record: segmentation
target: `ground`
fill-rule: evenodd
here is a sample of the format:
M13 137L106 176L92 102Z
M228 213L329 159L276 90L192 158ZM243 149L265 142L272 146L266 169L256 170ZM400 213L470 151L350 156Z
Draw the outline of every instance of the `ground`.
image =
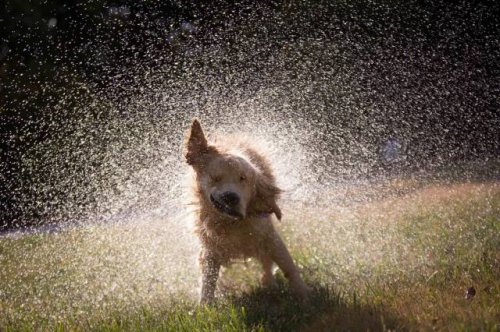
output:
M498 330L500 326L500 184L496 179L463 181L436 179L423 181L397 177L386 181L345 186L324 194L315 204L284 202L284 220L277 225L313 292L308 307L300 307L289 292L286 282L278 270L279 288L270 290L261 288L258 283L260 269L254 261L239 262L223 271L217 292L218 300L214 307L201 308L195 305L199 273L195 264L197 245L181 215L169 220L146 220L99 225L87 225L54 232L2 235L0 242L0 330L171 330L192 331L297 330L310 331L333 330ZM474 287L475 295L466 300L466 291Z

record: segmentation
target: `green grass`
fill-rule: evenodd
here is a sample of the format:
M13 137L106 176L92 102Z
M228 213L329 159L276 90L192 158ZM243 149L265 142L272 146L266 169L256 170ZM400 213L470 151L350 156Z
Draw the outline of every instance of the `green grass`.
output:
M159 330L173 331L360 330L474 330L497 331L500 326L500 185L496 183L430 183L413 187L398 182L392 184L398 189L405 187L398 196L381 195L376 199L341 207L287 207L284 223L277 224L313 293L308 307L300 307L293 298L281 273L277 272L279 286L275 289L263 289L258 284L260 269L254 261L236 264L223 271L217 294L218 300L216 306L199 308L196 304L197 270L195 265L196 245L181 226L166 225L165 221L133 224L91 226L50 234L38 234L0 238L0 331L37 330L69 330L130 331ZM465 291L472 286L477 290L473 300L465 300Z

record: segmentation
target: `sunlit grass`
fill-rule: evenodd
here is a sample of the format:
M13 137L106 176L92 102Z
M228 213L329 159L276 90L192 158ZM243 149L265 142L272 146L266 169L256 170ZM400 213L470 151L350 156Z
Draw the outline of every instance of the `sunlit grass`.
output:
M364 330L409 329L496 330L500 319L500 185L496 183L433 183L417 186L403 182L392 184L402 190L396 195L382 195L349 206L327 207L323 206L285 207L286 217L279 227L308 284L314 289L309 307L303 309L295 302L279 272L279 288L267 291L258 286L259 268L255 262L238 263L224 270L219 285L217 306L211 308L200 308L195 305L198 274L195 263L196 245L182 227L162 221L129 224L97 225L54 233L4 237L0 239L0 330L52 329L69 330L225 330L232 331L255 330ZM465 300L465 291L472 286L477 293L472 300Z

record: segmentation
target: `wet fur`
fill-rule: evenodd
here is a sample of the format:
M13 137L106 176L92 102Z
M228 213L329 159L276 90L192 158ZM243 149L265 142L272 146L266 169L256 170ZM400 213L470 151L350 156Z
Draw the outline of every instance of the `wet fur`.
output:
M276 283L271 268L275 262L289 281L292 290L303 303L307 298L308 288L301 279L299 272L282 240L274 228L272 221L272 213L280 220L283 214L276 203L281 191L277 186L269 164L265 158L243 141L219 139L215 144L208 144L200 125L199 121L195 119L189 132L186 136L185 149L186 162L193 167L195 174L193 184L194 198L198 213L195 223L195 231L201 243L201 249L199 258L202 274L200 304L213 303L216 284L221 266L230 263L231 259L253 257L258 259L263 267L262 282L264 286L272 286ZM215 169L225 174L240 168L244 170L251 180L225 184L249 194L242 203L245 207L241 219L226 215L215 208L208 196L207 174L215 163L221 161L223 166L227 159L230 169Z

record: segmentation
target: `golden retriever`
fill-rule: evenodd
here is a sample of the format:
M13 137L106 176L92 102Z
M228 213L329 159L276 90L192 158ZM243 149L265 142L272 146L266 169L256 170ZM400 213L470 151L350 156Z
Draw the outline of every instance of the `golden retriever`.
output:
M272 214L281 220L282 214L277 204L277 200L281 191L277 186L269 164L263 156L243 142L233 141L210 145L205 137L199 121L194 119L190 130L186 137L185 146L185 157L188 164L193 168L195 173L193 187L198 214L195 224L195 231L201 243L201 249L199 259L202 272L202 282L200 300L201 305L213 303L215 289L221 265L228 264L232 259L239 258L255 257L262 263L263 269L262 282L264 286L272 286L276 283L272 270L273 263L277 264L289 281L293 293L304 303L307 299L309 290L301 278L298 270L281 238L273 227Z

